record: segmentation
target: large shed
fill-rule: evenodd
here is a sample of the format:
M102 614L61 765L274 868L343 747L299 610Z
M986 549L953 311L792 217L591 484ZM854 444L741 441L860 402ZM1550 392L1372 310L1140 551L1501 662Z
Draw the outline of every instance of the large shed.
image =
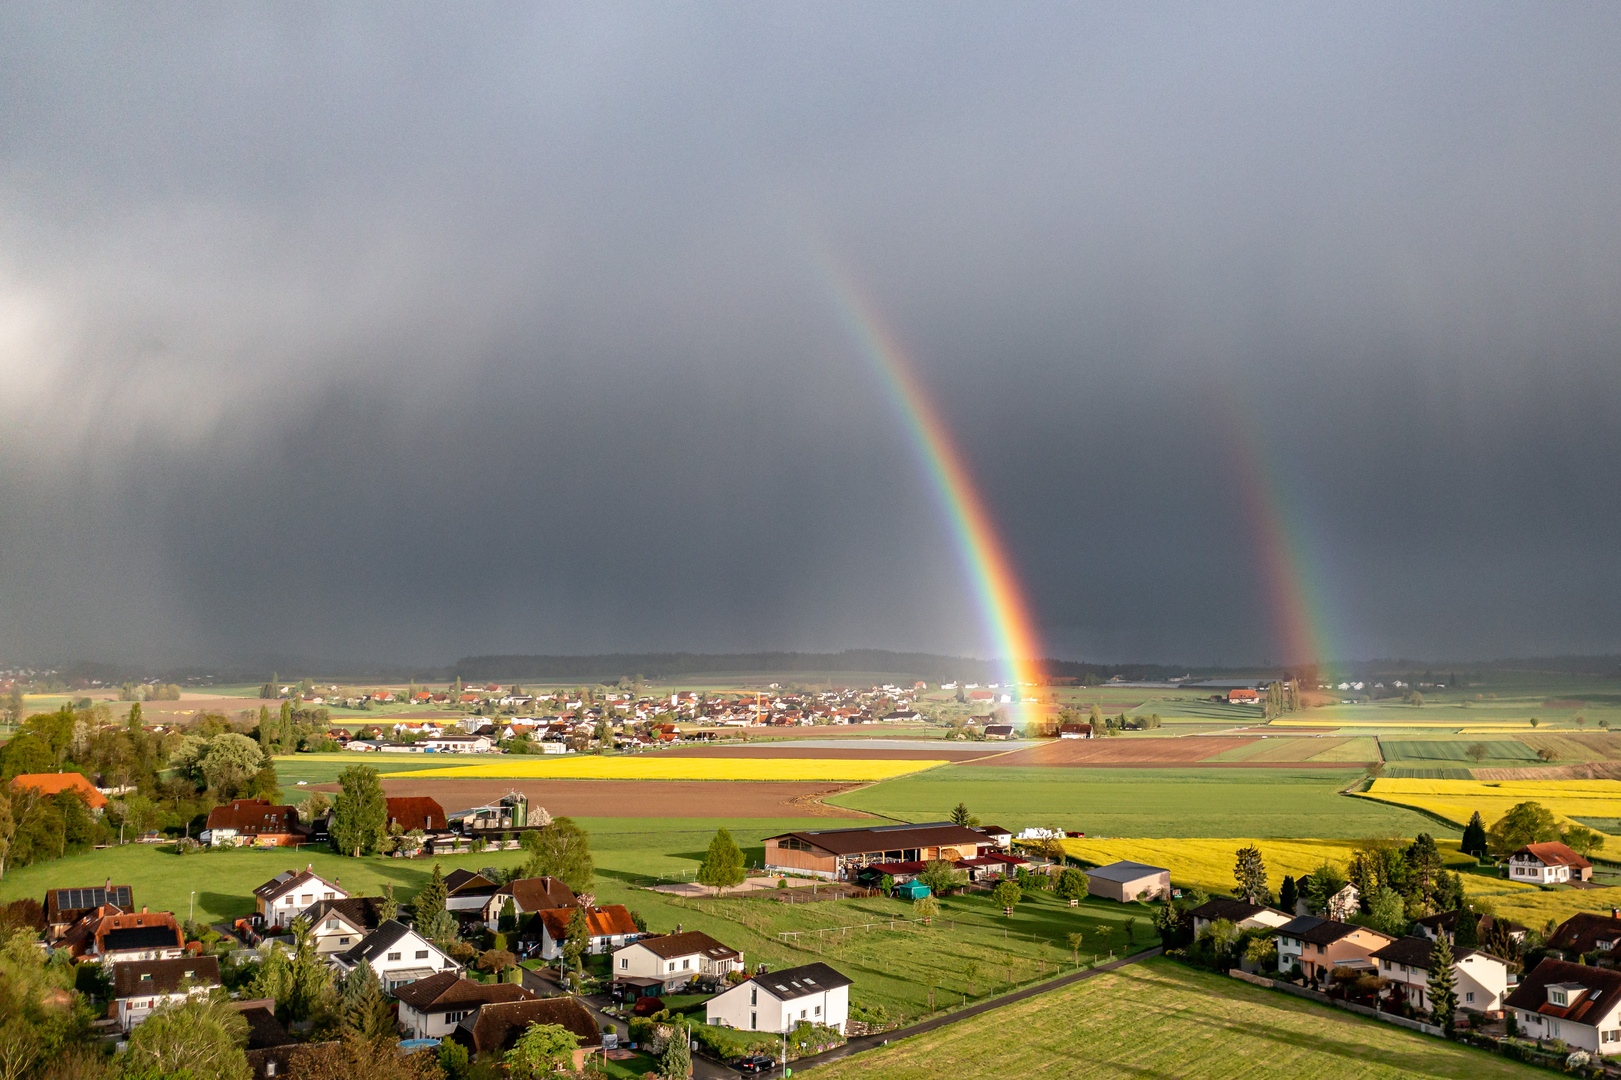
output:
M1142 898L1157 899L1168 896L1170 891L1170 877L1167 869L1130 861L1120 861L1088 870L1089 894L1123 902Z

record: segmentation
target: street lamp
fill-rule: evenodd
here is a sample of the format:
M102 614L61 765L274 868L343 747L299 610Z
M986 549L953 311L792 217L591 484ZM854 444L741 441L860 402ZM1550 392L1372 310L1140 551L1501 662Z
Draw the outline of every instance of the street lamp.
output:
M190 904L188 912L188 922L194 922L194 903L196 890L192 890L190 896Z

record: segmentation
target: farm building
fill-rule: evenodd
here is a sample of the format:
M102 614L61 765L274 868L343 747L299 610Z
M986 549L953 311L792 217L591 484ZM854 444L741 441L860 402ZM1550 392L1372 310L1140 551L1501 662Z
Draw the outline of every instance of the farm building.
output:
M268 800L252 799L236 799L223 806L216 806L209 813L206 829L199 834L199 840L210 846L235 846L245 844L263 847L295 846L308 842L310 836L309 829L299 826L297 809L289 805L273 805Z
M1143 896L1152 899L1170 895L1170 870L1130 861L1120 861L1087 870L1089 894L1123 902L1131 901Z
M1232 704L1252 704L1259 703L1261 699L1260 692L1252 688L1235 688L1230 690L1227 695L1228 702Z
M954 862L976 856L996 845L996 840L972 829L946 822L923 824L793 832L766 838L764 861L768 872L818 876L832 880L853 880L857 871L873 863L925 862L941 859Z

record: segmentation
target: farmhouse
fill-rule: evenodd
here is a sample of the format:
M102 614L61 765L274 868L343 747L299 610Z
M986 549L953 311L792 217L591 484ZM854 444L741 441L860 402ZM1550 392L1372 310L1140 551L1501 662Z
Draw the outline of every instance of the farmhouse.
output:
M1347 967L1373 972L1377 966L1371 958L1373 952L1393 942L1394 938L1374 930L1346 923L1307 915L1299 916L1278 928L1278 968L1281 973L1289 973L1297 965L1308 978L1326 977L1334 967Z
M1151 866L1131 861L1120 861L1088 870L1089 894L1123 902L1132 901L1145 896L1152 899L1170 895L1170 878L1168 869Z
M947 821L926 824L793 832L766 838L764 860L767 872L818 876L833 880L852 880L856 870L873 863L924 862L941 859L954 862L979 855L982 847L994 847L995 839Z
M482 735L456 735L444 734L429 737L423 740L422 744L426 749L437 752L466 753L490 753L495 745L489 737Z
M681 933L644 937L613 952L611 967L616 996L624 997L657 996L679 989L698 976L720 979L732 972L744 970L744 955L702 932L690 931Z
M305 871L285 871L254 890L258 917L265 926L289 927L296 916L321 900L347 899L349 894L342 889L337 882L326 882L307 865Z
M558 1025L578 1036L580 1041L573 1055L572 1068L576 1072L581 1070L587 1057L602 1046L601 1034L592 1016L575 997L559 997L484 1004L459 1022L451 1038L467 1047L472 1055L505 1053L532 1024Z
M1613 908L1608 916L1599 913L1585 912L1578 913L1558 926L1548 938L1545 947L1560 958L1568 960L1579 960L1583 955L1597 951L1611 951L1621 944L1621 910Z
M848 988L852 981L824 963L813 963L772 973L759 974L712 998L706 1004L706 1020L708 1024L728 1026L739 1029L778 1032L789 1030L799 1022L822 1024L842 1032L848 1015Z
M399 987L394 992L399 1004L398 1018L401 1026L411 1038L443 1038L452 1034L460 1023L484 1005L536 999L535 995L516 984L506 983L483 984L461 977L457 972L444 971Z
M1254 928L1277 929L1288 923L1292 917L1278 910L1241 900L1224 898L1214 898L1188 912L1193 918L1195 935L1202 933L1205 928L1218 921L1224 920L1239 928Z
M60 939L83 917L103 907L112 907L128 913L133 910L132 889L128 886L112 886L110 880L102 887L49 889L46 894L43 905L46 928L46 941L51 942Z
M83 774L72 772L19 774L12 779L11 786L15 790L33 789L49 797L65 791L76 792L91 809L99 812L107 806L108 801Z
M999 724L985 726L983 733L986 741L1004 741L1014 736L1013 725Z
M385 989L390 993L397 987L429 976L438 971L460 972L461 966L410 928L395 920L387 920L346 952L332 955L332 963L343 972L352 971L358 964L366 963L371 966Z
M268 800L252 799L237 799L210 810L206 829L199 834L199 840L210 846L236 846L242 843L265 847L276 846L295 846L308 841L308 831L299 827L297 809L289 805L272 805Z
M116 1017L121 1031L127 1033L144 1020L153 1010L198 994L205 994L222 984L217 960L213 955L170 959L118 962L113 965L113 993Z
M1603 1055L1621 1054L1621 971L1548 959L1538 964L1508 997L1506 1004L1515 1016L1523 1038L1563 1040L1569 1047Z
M1591 880L1593 864L1562 843L1546 842L1524 845L1509 856L1510 879L1542 884L1550 884L1575 880Z
M1468 1012L1487 1014L1500 1012L1509 987L1509 972L1506 964L1495 956L1469 948L1455 950L1453 968L1455 975L1458 1008ZM1370 953L1378 966L1378 974L1396 986L1413 1009L1430 1012L1432 1005L1428 992L1430 969L1430 953L1435 944L1426 937L1405 937Z
M301 916L309 922L317 953L323 956L347 951L368 933L380 926L380 900L368 897L353 897L344 899L321 900L302 912Z

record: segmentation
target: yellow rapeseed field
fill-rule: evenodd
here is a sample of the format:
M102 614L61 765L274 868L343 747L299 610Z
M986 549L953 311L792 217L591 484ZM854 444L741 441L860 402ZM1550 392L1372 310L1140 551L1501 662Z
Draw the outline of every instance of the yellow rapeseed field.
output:
M1586 817L1621 818L1621 781L1595 780L1488 781L1438 779L1432 780L1379 778L1375 780L1368 791L1357 793L1361 797L1422 809L1463 826L1477 810L1488 825L1498 820L1515 804L1533 800L1563 819Z
M562 757L530 755L501 758L484 763L393 773L393 777L540 779L789 781L881 781L948 763L942 760L888 760L785 758L730 758L569 755Z

